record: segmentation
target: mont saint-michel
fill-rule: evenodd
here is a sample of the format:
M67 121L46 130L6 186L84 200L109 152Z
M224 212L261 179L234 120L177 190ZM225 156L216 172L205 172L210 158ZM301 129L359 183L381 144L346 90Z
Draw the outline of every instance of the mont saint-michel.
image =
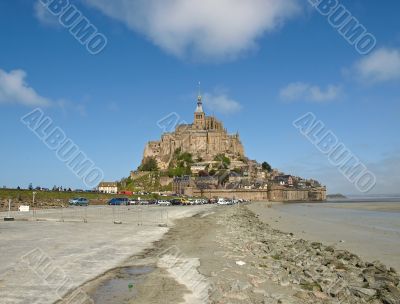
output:
M197 99L197 103L191 124L178 124L173 132L164 132L159 141L149 141L144 150L142 163L136 172L131 172L131 179L136 180L146 172L160 172L160 183L165 186L172 185L172 192L181 195L215 198L221 197L232 198L239 198L251 200L290 201L321 201L326 199L326 189L318 181L311 179L306 179L281 172L277 169L273 169L268 162L260 163L247 157L239 133L231 134L224 127L223 123L214 116L207 116L203 108L203 96L199 93Z
M192 124L182 124L177 126L175 132L163 134L160 141L152 141L147 144L144 153L144 161L151 157L155 158L160 169L167 169L174 153L178 150L188 153L196 160L203 161L209 164L213 161L217 155L224 154L232 160L242 161L245 157L244 149L238 134L228 134L222 123L215 117L206 115L203 109L202 97L199 93L197 100L197 106L194 113L194 119Z

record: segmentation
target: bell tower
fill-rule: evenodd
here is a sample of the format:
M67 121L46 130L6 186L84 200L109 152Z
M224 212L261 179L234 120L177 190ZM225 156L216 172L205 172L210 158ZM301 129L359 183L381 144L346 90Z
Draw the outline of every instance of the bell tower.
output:
M197 106L194 115L194 125L196 129L199 129L204 130L205 128L205 114L203 110L202 97L201 93L200 82L199 83L199 90L197 100Z

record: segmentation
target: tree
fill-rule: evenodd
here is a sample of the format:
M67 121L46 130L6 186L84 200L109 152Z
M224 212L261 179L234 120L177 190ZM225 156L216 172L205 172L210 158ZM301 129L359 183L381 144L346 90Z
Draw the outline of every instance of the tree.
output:
M237 174L238 175L242 175L243 171L241 168L235 168L231 171Z
M33 186L31 182L28 187L28 190L33 190Z
M229 170L221 170L217 172L218 180L218 181L220 185L224 185L229 179Z
M183 152L185 153L181 153L177 158L178 161L183 161L187 163L193 163L192 156L192 154L187 152Z
M223 154L218 154L214 159L214 161L218 161L220 162L219 169L227 169L231 163L231 160Z
M190 175L192 174L191 169L191 165L194 163L193 158L191 153L185 152L181 152L181 148L179 148L175 150L173 158L169 164L168 172L168 176L171 177Z
M268 172L271 172L272 170L272 168L269 163L265 162L263 162L262 165L262 169Z
M175 177L179 176L180 177L186 175L191 175L192 172L191 171L190 166L186 166L182 163L176 167L172 167L168 168L168 173L169 177Z
M139 171L158 171L158 167L157 162L154 157L148 157L150 158L145 159L143 163L139 168Z

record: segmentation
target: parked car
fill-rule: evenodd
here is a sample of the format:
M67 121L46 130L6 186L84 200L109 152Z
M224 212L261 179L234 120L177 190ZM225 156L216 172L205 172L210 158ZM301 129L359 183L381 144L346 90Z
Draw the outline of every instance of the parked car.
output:
M159 200L161 201L158 201L158 205L163 206L171 206L171 202L163 200Z
M132 199L130 199L128 204L131 205L138 205L139 203L139 201Z
M73 206L88 206L89 204L89 200L85 198L74 198L69 200L69 204Z
M149 201L145 200L141 200L140 202L139 200L139 205L148 205L151 203Z
M126 195L130 196L133 195L133 191L122 190L124 191L120 191L119 194L122 195Z
M208 204L215 204L219 201L215 198L211 198L210 200L209 198Z
M186 206L191 204L189 200L182 198L181 203L182 201L182 205Z
M173 199L169 202L171 202L171 205L182 205L182 199L178 199L180 198L176 199Z
M223 198L219 198L217 202L217 204L222 205L229 205L230 203L230 201L226 200Z
M201 205L207 203L205 202L208 202L203 199L197 199L193 201L192 204L195 205Z
M128 205L129 203L129 202L128 198L112 198L109 202L108 200L108 205Z

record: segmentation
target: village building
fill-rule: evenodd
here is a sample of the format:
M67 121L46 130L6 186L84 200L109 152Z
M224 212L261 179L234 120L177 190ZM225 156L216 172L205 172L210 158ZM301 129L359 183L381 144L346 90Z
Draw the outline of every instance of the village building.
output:
M98 186L98 191L102 193L113 194L117 194L118 192L118 186L116 182L101 182Z

